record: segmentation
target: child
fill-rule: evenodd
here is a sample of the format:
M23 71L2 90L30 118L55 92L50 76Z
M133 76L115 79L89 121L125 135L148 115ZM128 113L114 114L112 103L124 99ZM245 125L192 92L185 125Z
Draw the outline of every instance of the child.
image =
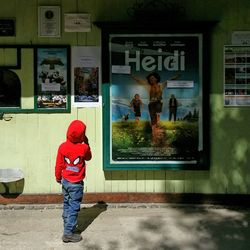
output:
M139 122L141 115L141 107L143 103L142 102L140 98L140 95L139 94L135 94L134 98L131 100L130 105L132 107L135 117L137 123L139 123Z
M88 139L85 134L86 129L86 125L82 121L78 120L74 120L69 126L67 132L67 140L59 146L56 160L55 173L56 181L62 184L62 190L64 198L63 207L63 214L62 214L64 225L64 233L62 238L63 242L77 242L82 239L81 235L74 233L77 223L77 218L83 196L83 180L85 177L85 173L86 167L85 162L92 158L91 150L88 144Z

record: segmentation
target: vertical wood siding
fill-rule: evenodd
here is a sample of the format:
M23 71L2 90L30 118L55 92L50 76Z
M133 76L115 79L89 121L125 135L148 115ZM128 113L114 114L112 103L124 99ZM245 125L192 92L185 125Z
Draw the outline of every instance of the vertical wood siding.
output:
M28 194L35 193L59 193L61 187L54 181L54 165L58 146L65 139L65 135L68 124L74 119L83 120L87 126L87 133L93 153L93 158L88 164L85 186L85 192L132 192L223 193L250 193L250 187L250 142L250 113L249 108L224 108L223 103L223 44L231 44L231 33L236 30L249 30L250 24L249 10L250 6L250 0L235 0L199 1L195 0L181 1L190 20L219 20L218 25L214 28L211 39L211 64L210 100L211 120L210 128L211 138L211 166L209 171L122 171L104 172L102 162L103 157L102 148L102 108L72 108L71 114L10 114L14 118L10 121L0 120L0 149L1 155L0 168L20 168L24 171L25 177L24 193ZM101 46L101 32L94 24L90 33L67 33L63 32L64 24L63 13L77 13L86 12L91 13L91 21L128 21L127 9L132 6L135 0L50 0L48 5L60 5L62 16L62 33L60 38L38 38L37 33L37 11L39 5L47 5L49 1L37 0L0 0L0 18L9 17L16 17L16 37L0 37L0 44L61 44L95 46ZM19 72L22 84L22 105L24 108L33 104L33 68L32 51L22 54L22 68ZM0 64L5 63L4 52L0 49Z

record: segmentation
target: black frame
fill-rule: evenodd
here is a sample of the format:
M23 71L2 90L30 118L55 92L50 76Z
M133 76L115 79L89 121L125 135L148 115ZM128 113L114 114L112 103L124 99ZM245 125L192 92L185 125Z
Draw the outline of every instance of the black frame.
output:
M163 22L155 24L151 23L115 22L96 22L95 24L102 29L102 68L103 90L103 133L104 137L103 148L103 156L104 154L103 164L104 170L158 170L160 169L179 170L183 169L188 170L205 170L209 169L209 155L210 153L209 138L209 78L210 72L209 67L210 63L209 54L209 38L211 29L215 22L199 22L171 23L170 27L168 23ZM197 163L193 164L159 164L156 162L152 164L118 164L111 162L110 141L110 97L110 76L111 68L110 70L109 39L111 34L180 34L178 33L187 34L202 34L203 39L202 46L202 66L203 76L202 74L203 90L202 102L203 112L202 132L203 136L203 150L200 151L197 158Z
M0 107L0 112L11 113L70 113L71 111L71 90L70 86L71 78L70 50L70 46L68 45L19 45L21 44L13 45L14 44L8 45L4 45L0 44L0 49L16 49L17 53L16 60L16 64L14 65L0 65L0 69L18 70L22 68L21 56L22 50L23 49L32 49L33 51L33 65L34 79L33 77L34 85L34 91L33 95L34 99L34 106L33 108L23 109L21 106L20 108L16 107L13 108L9 107ZM55 109L51 108L39 108L38 109L36 99L37 101L37 73L38 75L37 68L37 50L40 48L50 48L54 49L57 48L61 49L62 48L66 50L67 72L67 87L66 91L67 99L67 104L66 108Z
M38 112L69 112L71 104L70 91L70 69L71 71L70 64L70 50L69 46L61 45L43 45L45 46L40 45L35 47L34 52L34 68L35 96L34 100L35 110ZM39 107L37 102L39 93L38 81L39 77L39 71L38 73L39 67L39 50L47 51L49 55L50 51L53 57L54 56L58 50L60 54L61 53L66 52L63 54L67 57L65 58L57 58L61 61L58 63L62 64L62 60L64 59L64 63L66 63L66 70L65 70L67 75L65 80L66 82L66 87L64 86L66 93L62 95L66 95L66 106L63 108L57 108L55 104L53 107L47 107L43 105L43 107ZM54 94L57 92L49 91ZM59 70L56 67L54 71ZM47 60L50 58L45 58L43 59ZM60 85L59 83L56 84Z

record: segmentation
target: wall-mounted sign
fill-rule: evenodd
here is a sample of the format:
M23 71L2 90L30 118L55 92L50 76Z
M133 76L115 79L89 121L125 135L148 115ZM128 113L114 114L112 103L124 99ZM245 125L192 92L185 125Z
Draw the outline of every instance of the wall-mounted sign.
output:
M64 28L65 32L90 32L91 30L90 14L82 14L76 13L78 14L66 14L64 15L65 23Z
M232 44L235 45L249 45L250 43L250 31L236 31L232 33Z
M0 36L15 36L15 19L13 18L11 19L0 19Z
M225 45L224 48L224 106L250 106L250 46L236 45Z
M61 18L60 11L60 6L39 6L38 13L38 35L41 37L60 37L60 22Z

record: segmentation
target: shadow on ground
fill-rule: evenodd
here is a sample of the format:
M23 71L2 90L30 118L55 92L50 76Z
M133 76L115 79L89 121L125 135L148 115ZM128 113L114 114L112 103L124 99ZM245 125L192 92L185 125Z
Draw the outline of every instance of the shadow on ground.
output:
M78 223L77 232L81 233L86 230L89 225L103 212L107 210L107 206L109 206L104 202L98 202L98 203L94 205L91 207L82 208L79 213L78 216Z
M249 209L245 209L228 207L195 207L197 206L181 207L172 207L167 209L167 213L164 214L151 211L147 214L145 213L123 217L118 217L120 223L129 225L123 233L123 236L127 234L126 238L112 238L111 234L108 241L100 242L102 239L97 239L95 243L86 241L84 243L87 249L96 250L132 249L141 250L185 250L189 249L196 250L234 250L239 249L244 250L248 250L250 245L250 229L249 225L250 221L250 213ZM82 228L86 228L98 215L106 209L106 207L89 208L90 213L86 217L90 216L90 221L86 221ZM135 209L134 214L138 213ZM93 214L90 212L93 210Z
M207 209L183 208L175 208L174 210L169 212L173 215L167 218L161 216L157 216L143 219L138 223L135 231L130 233L130 247L138 249L149 250L153 249L158 250L181 250L185 249L200 250L233 250L238 249L245 250L249 249L250 244L249 235L250 231L249 227L250 215L249 211L238 209L230 209L226 208L222 209L211 208Z

